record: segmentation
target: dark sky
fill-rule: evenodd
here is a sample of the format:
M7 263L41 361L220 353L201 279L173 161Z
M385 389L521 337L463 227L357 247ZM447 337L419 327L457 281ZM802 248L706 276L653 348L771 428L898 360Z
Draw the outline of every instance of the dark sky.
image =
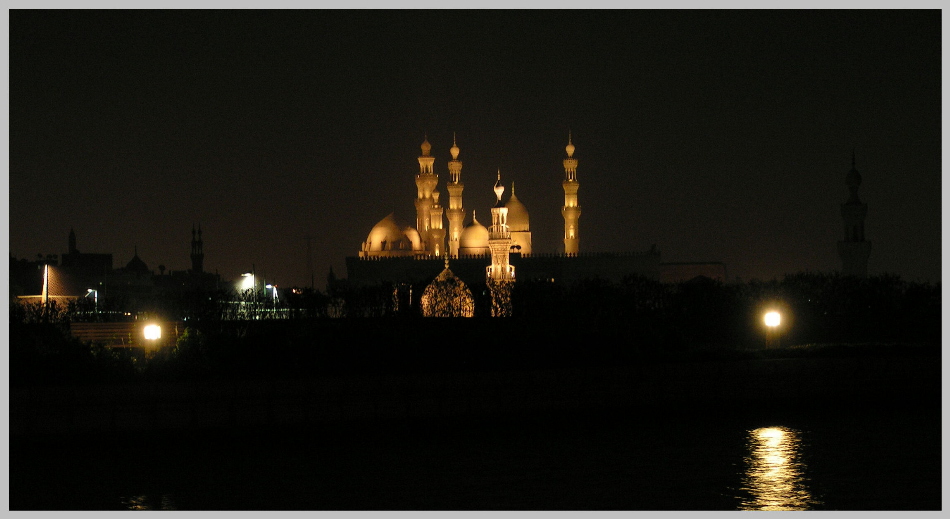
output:
M419 146L427 132L444 196L452 134L456 132L463 162L464 204L488 218L498 168L530 212L535 252L555 252L562 241L562 162L569 129L577 146L581 251L638 251L656 244L664 262L724 261L730 277L769 279L802 270L829 272L841 268L835 244L844 234L838 206L849 197L845 181L854 149L864 182L859 195L869 206L865 235L873 242L869 273L893 272L909 280L939 281L941 264L941 11L438 11L423 9L397 12L259 11L10 11L10 251L17 258L66 252L69 229L74 227L81 252L112 252L116 268L130 261L134 248L151 269L187 270L192 224L204 229L205 268L232 280L251 268L280 285L309 284L306 236L310 235L317 288L323 288L328 267L345 276L344 257L355 255L372 226L391 211L412 222Z

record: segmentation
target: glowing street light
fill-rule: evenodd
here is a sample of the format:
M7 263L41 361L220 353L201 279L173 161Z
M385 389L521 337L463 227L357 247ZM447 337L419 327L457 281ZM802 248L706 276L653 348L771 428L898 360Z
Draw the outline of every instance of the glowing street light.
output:
M766 326L766 348L775 348L780 346L778 328L781 323L781 315L776 311L769 311L764 316L764 322Z
M162 337L162 331L160 326L156 324L151 324L145 326L143 330L144 339L152 341L156 341Z
M95 310L97 314L98 312L98 290L89 288L91 289L87 289L87 293L86 297L87 297L91 294L92 294L94 298Z

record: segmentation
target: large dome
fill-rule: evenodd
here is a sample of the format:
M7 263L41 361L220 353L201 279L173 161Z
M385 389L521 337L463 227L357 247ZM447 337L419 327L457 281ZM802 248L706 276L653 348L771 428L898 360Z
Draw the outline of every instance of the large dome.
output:
M376 224L372 229L363 245L363 252L378 253L389 251L398 252L410 252L416 250L421 250L421 240L418 232L410 226L399 223L392 212Z
M529 214L525 207L517 198L513 191L511 196L506 205L508 209L507 218L507 223L511 232L529 231Z
M464 228L460 235L459 242L459 255L478 255L491 253L488 245L489 235L488 229L479 223L473 213L473 221L467 224Z

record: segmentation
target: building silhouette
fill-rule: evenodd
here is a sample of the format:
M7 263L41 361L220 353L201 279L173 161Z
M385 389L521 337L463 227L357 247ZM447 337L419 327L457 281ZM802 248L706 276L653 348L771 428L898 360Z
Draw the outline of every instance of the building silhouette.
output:
M841 214L844 226L844 239L838 242L838 253L841 260L843 274L863 278L867 277L868 269L868 261L871 250L871 242L865 239L864 223L867 213L867 204L859 200L858 191L863 179L855 166L855 158L853 152L851 169L846 176L846 184L850 192L849 199L841 205Z

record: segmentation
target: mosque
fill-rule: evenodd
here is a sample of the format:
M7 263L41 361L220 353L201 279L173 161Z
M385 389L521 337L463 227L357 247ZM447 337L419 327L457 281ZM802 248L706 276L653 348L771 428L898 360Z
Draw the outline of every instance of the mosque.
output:
M458 143L452 142L445 189L448 193L448 207L438 187L439 181L431 144L425 138L418 158L419 172L415 175L416 195L414 202L416 213L414 225L399 221L393 212L384 217L370 230L357 255L346 258L348 280L355 285L371 285L385 282L400 283L428 283L448 269L469 286L480 286L492 282L536 281L567 282L590 278L618 281L629 275L638 275L663 280L671 276L688 279L700 275L725 280L725 266L718 262L660 264L660 252L654 247L647 251L625 252L583 252L580 245L581 231L579 223L582 212L579 197L578 160L575 156L576 148L569 133L563 161L564 170L562 184L564 196L561 212L564 221L563 252L553 253L538 252L533 249L529 211L518 198L512 183L509 197L503 199L506 189L499 172L494 187L497 203L485 213L465 208L463 201L462 163ZM486 214L491 216L488 228L478 218Z

